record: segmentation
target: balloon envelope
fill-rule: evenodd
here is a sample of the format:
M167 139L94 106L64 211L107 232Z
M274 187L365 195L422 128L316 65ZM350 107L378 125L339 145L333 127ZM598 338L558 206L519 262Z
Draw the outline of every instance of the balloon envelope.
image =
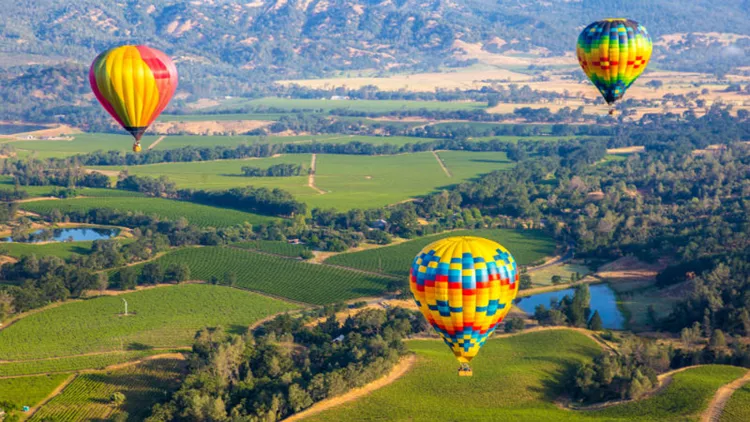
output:
M138 141L146 130L166 107L171 99L177 87L177 70L171 59L160 51L144 46L125 45L111 49L99 55L90 66L89 78L92 89L102 106Z
M410 289L421 312L450 348L460 363L469 363L510 310L518 289L519 276L516 262L508 250L496 242L477 237L462 236L441 239L425 247L414 259L410 272Z
M652 41L645 27L632 20L624 19L608 19L592 23L583 30L578 38L577 51L578 60L585 73L601 93L608 104L612 104L621 98L632 84L644 71L651 57L652 49Z

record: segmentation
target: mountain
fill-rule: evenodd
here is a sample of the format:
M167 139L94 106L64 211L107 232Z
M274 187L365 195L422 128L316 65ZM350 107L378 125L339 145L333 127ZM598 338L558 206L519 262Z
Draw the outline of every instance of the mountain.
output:
M33 2L6 2L0 21L0 53L19 55L17 62L35 62L40 57L68 58L87 63L101 50L121 43L143 43L165 50L186 68L213 67L212 73L243 74L257 81L290 77L312 77L336 71L356 69L420 70L460 64L453 54L455 40L497 47L497 39L502 40L500 50L528 51L539 49L554 54L570 53L580 27L593 20L615 15L631 17L644 23L656 37L667 34L693 32L731 32L748 35L749 0L694 0L687 2L676 0L382 0L208 0L143 2L132 0L113 2L86 0L37 0Z

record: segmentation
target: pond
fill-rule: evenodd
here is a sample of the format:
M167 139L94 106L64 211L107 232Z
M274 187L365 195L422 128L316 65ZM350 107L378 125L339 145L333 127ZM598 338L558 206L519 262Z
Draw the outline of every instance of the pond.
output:
M115 237L120 234L120 230L115 228L103 228L82 227L78 228L52 229L53 230L42 229L26 234L22 239L14 239L10 237L2 239L3 242L18 242L27 243L50 242L83 241L89 241L107 239Z
M615 329L624 329L625 319L617 305L615 293L608 284L589 285L591 298L590 303L591 312L598 311L602 319L604 328ZM536 306L541 305L549 307L551 299L561 300L564 296L572 297L574 293L574 289L571 288L552 292L541 293L522 298L516 299L516 306L528 314L533 316Z

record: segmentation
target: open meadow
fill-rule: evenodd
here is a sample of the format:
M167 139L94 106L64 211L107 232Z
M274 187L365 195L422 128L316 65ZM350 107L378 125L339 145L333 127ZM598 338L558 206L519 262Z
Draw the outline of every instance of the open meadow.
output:
M230 247L253 250L295 258L300 257L300 254L306 251L310 251L309 247L303 244L293 244L283 241L254 240L252 241L233 243Z
M27 316L0 332L0 360L24 360L77 355L88 353L148 349L190 345L196 331L203 327L222 325L233 332L241 332L249 325L266 316L296 308L292 304L240 290L219 286L188 284L150 289L117 296L108 296L69 303ZM129 316L123 316L123 299L128 301Z
M554 253L555 249L555 243L553 239L540 231L521 231L505 229L483 229L479 230L462 230L444 233L438 235L423 237L396 245L350 253L343 253L327 259L325 263L392 275L400 277L408 276L411 263L415 256L426 246L430 243L443 238L454 236L475 236L484 237L498 242L509 250L520 265L528 265Z
M116 151L128 152L132 150L133 139L130 135L124 134L86 133L80 133L67 136L73 139L57 140L13 140L9 143L23 156L33 155L39 158L56 157L62 157L93 152L98 150L109 151L115 150ZM159 137L151 134L143 137L142 144L145 148Z
M163 256L156 261L165 266L174 263L185 263L190 266L192 279L210 280L212 276L221 281L226 273L234 273L237 278L237 286L301 302L315 304L327 304L360 297L378 295L384 292L388 282L388 278L335 267L304 262L294 259L284 258L231 247L203 247L181 249Z
M182 217L186 218L190 223L203 227L224 227L242 224L246 222L253 224L268 223L276 218L231 209L219 208L194 203L157 198L135 197L105 197L103 198L80 198L49 201L39 201L27 202L20 204L20 209L39 214L45 215L57 209L64 213L75 211L83 213L96 208L103 208L125 212L142 213L148 215L154 215L174 221Z
M355 401L346 403L305 419L311 421L403 420L416 421L449 420L453 421L508 420L539 422L558 421L695 421L720 386L737 378L745 372L743 368L715 365L695 368L676 374L666 390L652 397L599 410L576 411L559 408L555 401L565 395L565 387L561 382L565 374L574 369L577 363L587 361L600 352L599 346L583 334L567 330L555 330L523 334L507 338L489 340L476 359L472 361L473 378L456 377L457 361L441 341L427 340L408 341L409 348L417 355L417 363L408 373L393 383Z
M250 100L239 98L235 98L223 101L221 105L205 109L206 112L212 112L235 109L241 107L251 107L263 112L262 110L271 109L275 112L279 110L288 112L307 111L314 111L327 113L332 110L345 109L350 111L369 112L376 113L403 110L417 110L421 109L434 110L469 110L486 108L487 104L478 102L457 102L392 100L322 99L300 99L268 97Z
M139 364L110 372L90 373L80 374L59 394L37 411L29 421L51 421L68 422L108 420L119 413L127 413L129 420L138 421L143 420L151 414L151 407L166 398L169 393L177 389L186 364L183 360L174 358L147 361ZM116 392L122 393L125 397L124 403L118 405L111 402L111 395Z

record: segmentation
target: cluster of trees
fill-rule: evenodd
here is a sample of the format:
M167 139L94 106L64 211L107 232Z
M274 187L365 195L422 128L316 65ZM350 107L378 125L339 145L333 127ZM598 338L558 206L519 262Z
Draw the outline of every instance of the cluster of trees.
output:
M69 187L81 187L106 188L110 186L110 180L106 175L96 172L86 172L83 168L76 166L69 166L62 168L50 167L47 162L36 159L29 159L27 160L13 160L5 163L3 170L3 174L8 174L13 176L17 186L46 186L51 185Z
M597 310L591 315L590 302L590 293L588 284L582 284L575 287L573 296L564 296L561 300L551 299L549 309L543 305L538 305L535 309L534 317L542 326L554 326L567 325L575 327L587 327L595 331L602 331L602 320Z
M306 204L298 201L288 192L279 188L269 189L264 187L258 188L250 186L242 188L233 188L225 191L181 190L176 193L176 199L222 207L232 208L245 211L268 215L285 216L305 215L307 208Z
M250 177L288 177L301 175L303 171L303 166L294 164L276 164L264 169L258 167L246 166L242 167L243 176Z
M122 290L134 289L139 285L153 285L168 282L174 282L178 283L190 280L190 268L188 264L184 263L173 263L164 268L158 261L144 264L139 273L134 267L124 267L118 271L112 285Z
M301 411L326 398L336 396L381 377L407 352L403 339L413 334L427 330L429 326L419 313L397 308L386 310L365 309L347 318L343 325L336 320L335 309L329 308L327 318L318 324L309 325L310 317L282 315L243 336L229 335L221 328L207 328L198 332L193 348L190 373L169 402L155 406L148 422L161 422L191 419L221 421L226 420L277 421Z

